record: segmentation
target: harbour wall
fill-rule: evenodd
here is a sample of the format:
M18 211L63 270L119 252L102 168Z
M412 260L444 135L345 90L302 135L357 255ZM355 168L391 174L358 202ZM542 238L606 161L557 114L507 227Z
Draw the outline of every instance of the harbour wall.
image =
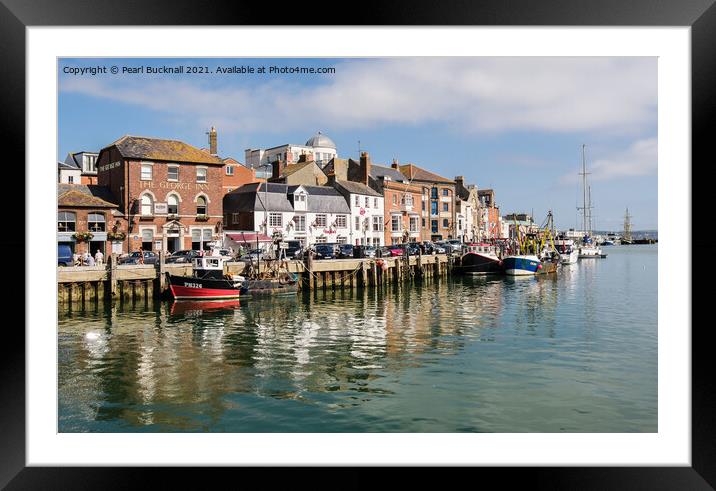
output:
M281 262L282 269L296 275L299 280L299 289L305 291L336 290L371 287L385 287L449 275L454 265L454 258L444 254L401 257L352 259L317 260L309 258L305 260L289 260ZM85 304L94 304L119 301L126 302L169 296L166 274L190 276L192 271L191 264L166 264L162 255L157 265L119 265L117 255L111 255L107 264L99 266L57 267L58 308L77 308ZM247 275L253 270L261 275L277 266L275 261L261 261L260 264L244 262L225 262L225 273Z

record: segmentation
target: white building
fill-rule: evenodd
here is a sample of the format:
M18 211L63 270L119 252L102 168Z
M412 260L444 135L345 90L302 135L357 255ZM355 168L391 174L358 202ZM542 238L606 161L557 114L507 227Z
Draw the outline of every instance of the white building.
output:
M69 152L64 162L66 170L72 167L79 169L80 171L81 178L73 183L92 184L97 184L97 163L98 153L83 151L81 152L70 153Z
M81 184L81 176L82 172L80 168L76 165L58 161L58 183L63 184Z
M384 197L365 184L356 182L332 179L328 182L344 196L350 208L351 216L351 229L349 242L354 245L363 245L380 246L384 245Z
M241 231L248 231L270 237L279 236L285 240L298 240L304 247L319 243L348 243L351 239L351 211L343 195L331 187L256 183L250 183L224 195L224 229L227 236L240 236Z
M312 155L318 166L323 166L337 155L336 145L330 138L320 132L318 132L303 145L293 144L286 144L266 149L245 149L245 162L248 167L258 169L263 166L266 166L263 172L271 172L267 165L279 160L289 164L298 162L301 155ZM257 177L264 177L262 176L257 173Z

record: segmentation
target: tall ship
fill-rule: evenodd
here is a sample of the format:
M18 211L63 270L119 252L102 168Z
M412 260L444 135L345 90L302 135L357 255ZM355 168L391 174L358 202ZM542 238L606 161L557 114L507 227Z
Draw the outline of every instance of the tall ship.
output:
M586 168L585 149L586 145L582 144L582 172L581 172L583 183L583 204L581 208L583 219L583 229L585 233L581 240L581 244L578 247L578 255L579 259L586 259L607 257L603 254L601 249L592 237L592 219L591 188L587 184L587 173Z
M629 212L627 207L624 220L623 232L621 242L621 244L628 245L633 244L631 217Z

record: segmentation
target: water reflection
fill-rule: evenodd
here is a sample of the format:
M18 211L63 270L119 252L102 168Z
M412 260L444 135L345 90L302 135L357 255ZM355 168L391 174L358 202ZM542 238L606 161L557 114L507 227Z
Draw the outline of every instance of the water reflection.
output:
M520 425L536 425L532 431L549 431L556 393L546 400L530 400L531 407L550 406L545 416L536 411L511 427L502 422L500 412L543 382L550 379L552 390L574 395L585 380L585 370L596 371L590 385L618 366L601 365L603 359L615 363L614 352L605 357L593 331L597 314L604 313L598 264L580 263L557 274L523 278L465 277L380 289L314 292L297 296L215 302L145 302L59 315L59 367L60 431L477 431L523 431ZM632 390L641 384L640 401L655 402L655 387L638 380L624 382ZM649 367L655 357L655 347L647 353ZM579 429L587 431L590 424L581 419ZM624 405L635 393L619 399ZM439 407L440 415L425 416Z

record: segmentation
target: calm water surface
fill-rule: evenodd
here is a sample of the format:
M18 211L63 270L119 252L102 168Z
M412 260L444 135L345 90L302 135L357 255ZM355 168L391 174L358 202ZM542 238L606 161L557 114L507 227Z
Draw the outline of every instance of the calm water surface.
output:
M384 290L329 292L263 300L241 300L238 305L203 310L194 305L153 302L60 314L58 336L59 432L67 432L513 432L657 432L657 245L604 247L608 259L583 260L549 277L505 278L455 278Z

